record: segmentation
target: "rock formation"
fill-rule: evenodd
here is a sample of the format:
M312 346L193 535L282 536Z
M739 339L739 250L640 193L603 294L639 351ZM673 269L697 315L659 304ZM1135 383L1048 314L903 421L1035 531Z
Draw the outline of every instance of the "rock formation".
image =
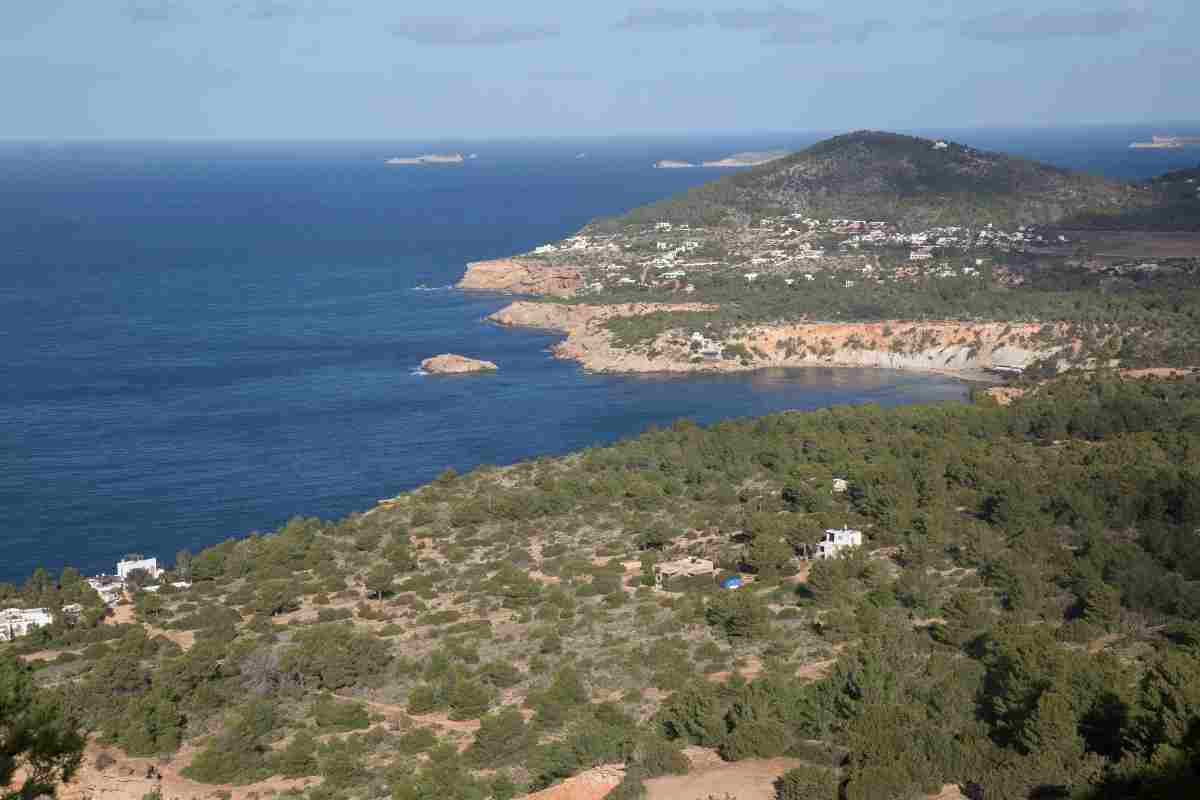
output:
M474 359L455 354L441 354L421 361L421 369L432 374L461 374L485 371L496 371L498 368L496 364L490 361Z
M488 317L497 324L560 331L567 337L552 348L556 357L579 361L588 371L617 373L650 372L735 372L771 367L814 366L875 367L974 375L998 366L1022 368L1038 359L1053 355L1070 358L1079 343L1061 341L1066 325L1053 326L1056 343L1043 337L1040 323L978 323L939 321L900 321L865 323L802 322L752 326L731 332L719 343L724 347L740 346L748 357L703 358L692 350L687 331L682 327L662 333L644 347L621 347L615 344L605 323L612 318L667 312L710 310L704 304L676 304L638 303L606 305L575 305L518 301Z
M469 263L462 279L457 283L457 288L500 292L505 293L567 297L572 295L583 286L583 276L579 271L570 267L558 267L512 258Z

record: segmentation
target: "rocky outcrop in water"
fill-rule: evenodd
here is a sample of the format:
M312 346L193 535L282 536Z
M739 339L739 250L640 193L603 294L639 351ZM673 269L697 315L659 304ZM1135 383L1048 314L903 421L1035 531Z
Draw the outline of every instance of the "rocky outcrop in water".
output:
M421 361L421 369L431 374L462 374L489 371L496 371L499 367L494 363L489 361L470 358L455 354L441 354Z

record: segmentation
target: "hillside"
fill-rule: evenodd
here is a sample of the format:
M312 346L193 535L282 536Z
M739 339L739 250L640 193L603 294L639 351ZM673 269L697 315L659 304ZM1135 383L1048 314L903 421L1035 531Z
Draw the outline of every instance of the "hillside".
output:
M453 475L337 522L296 519L280 530L181 554L153 591L146 575L132 575L126 601L108 610L76 572L36 573L21 587L0 585L0 606L51 608L56 622L0 647L0 686L19 656L44 694L92 732L80 778L62 796L114 800L290 797L308 800L504 800L579 776L543 798L655 798L687 771L690 786L737 786L739 800L833 797L921 800L953 784L986 798L1182 798L1200 779L1200 561L1193 543L1200 520L1200 385L1193 379L1154 380L1066 380L1034 387L1008 405L953 403L886 410L871 405L725 422L704 430L684 420L610 447ZM860 530L864 544L830 560L804 560L828 528ZM692 555L714 561L718 573L656 582L656 572ZM743 588L725 590L719 580L735 575ZM84 606L74 617L59 613L70 602Z
M1157 194L1148 187L1124 184L967 146L884 132L860 131L824 140L802 151L697 188L681 196L645 206L616 219L596 222L597 231L663 220L678 224L745 224L760 217L793 212L812 217L887 220L907 231L939 226L983 227L990 223L1002 228L1052 224L1083 216L1096 220L1156 206Z

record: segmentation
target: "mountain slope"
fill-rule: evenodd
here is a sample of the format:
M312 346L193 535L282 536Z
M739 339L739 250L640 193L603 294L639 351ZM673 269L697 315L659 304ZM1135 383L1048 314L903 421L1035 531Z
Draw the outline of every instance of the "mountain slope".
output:
M990 223L1006 228L1032 224L1051 224L1086 215L1094 221L1155 207L1158 195L1150 187L1124 184L1019 158L960 145L884 132L860 131L828 139L792 155L694 189L684 195L639 208L621 218L596 224L601 228L663 220L691 224L748 224L753 218L785 212L824 218L846 218L890 221L908 230L941 225L980 227Z

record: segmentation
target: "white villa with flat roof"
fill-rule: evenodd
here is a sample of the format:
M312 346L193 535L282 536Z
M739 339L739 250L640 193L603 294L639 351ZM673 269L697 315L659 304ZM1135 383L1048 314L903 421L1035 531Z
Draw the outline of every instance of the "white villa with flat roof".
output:
M847 549L862 546L863 538L861 531L845 528L843 529L826 529L825 538L816 544L814 557L824 559L835 557Z
M117 567L117 576L124 581L128 578L129 574L137 570L143 570L152 578L157 578L162 571L158 566L156 557L145 558L140 555L126 556L126 559L118 562Z
M0 642L9 641L29 634L32 630L50 625L53 620L51 613L45 608L22 609L16 608L0 609Z

